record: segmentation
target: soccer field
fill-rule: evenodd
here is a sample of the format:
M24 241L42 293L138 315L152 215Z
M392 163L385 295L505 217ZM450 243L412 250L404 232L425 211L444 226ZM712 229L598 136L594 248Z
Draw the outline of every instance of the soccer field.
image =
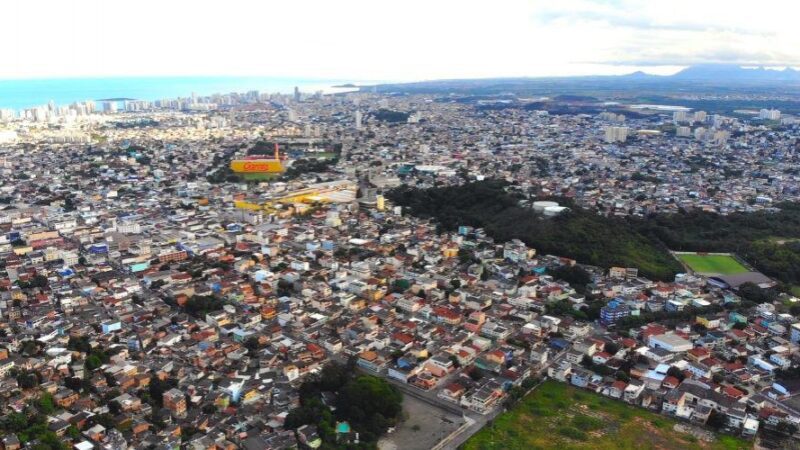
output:
M727 275L748 272L748 269L738 262L734 257L726 255L708 255L686 254L681 254L677 257L694 271L698 273L707 274L713 273L716 274Z

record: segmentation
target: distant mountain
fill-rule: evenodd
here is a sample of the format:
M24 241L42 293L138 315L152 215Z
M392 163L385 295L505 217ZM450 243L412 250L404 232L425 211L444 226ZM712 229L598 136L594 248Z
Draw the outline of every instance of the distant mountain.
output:
M459 93L466 95L495 96L511 93L519 95L583 95L594 96L599 92L607 91L620 92L632 92L662 95L671 93L678 89L684 92L690 92L694 89L732 89L742 92L759 92L778 89L785 93L800 95L800 71L789 68L778 70L762 68L745 68L738 65L726 64L702 64L690 66L672 75L654 75L639 71L623 75L498 78L433 80L406 83L386 84L360 88L395 93L428 93L432 94Z
M735 81L742 82L787 81L800 81L800 72L791 68L786 68L782 70L767 69L762 67L756 68L744 68L738 65L720 64L704 64L700 65L694 65L686 68L668 78L679 81L687 81L691 80L706 81Z
M665 78L662 76L649 74L642 71L637 71L632 73L620 76L620 78L635 79L642 79L647 80L645 79L660 78Z

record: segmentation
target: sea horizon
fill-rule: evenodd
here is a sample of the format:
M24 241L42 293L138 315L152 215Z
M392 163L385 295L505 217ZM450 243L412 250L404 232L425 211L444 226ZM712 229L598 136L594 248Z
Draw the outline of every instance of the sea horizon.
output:
M367 82L344 79L323 79L288 77L251 76L136 76L132 77L95 77L0 79L0 109L13 109L17 111L46 105L51 101L58 105L66 105L77 102L117 98L152 101L182 97L190 97L193 93L200 97L212 95L257 90L264 93L291 93L296 85L303 93L313 93L321 90L326 93L345 92L335 86L347 84L368 84L377 82Z

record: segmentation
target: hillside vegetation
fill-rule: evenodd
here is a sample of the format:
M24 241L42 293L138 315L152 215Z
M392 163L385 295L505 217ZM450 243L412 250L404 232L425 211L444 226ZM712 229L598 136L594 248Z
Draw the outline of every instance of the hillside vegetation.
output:
M505 241L516 238L521 240L541 253L569 257L582 263L607 267L615 266L638 267L644 275L660 280L671 280L681 267L660 242L650 240L640 234L623 219L601 216L590 210L575 208L554 218L543 218L531 209L519 206L517 198L505 191L503 182L491 180L460 185L422 190L402 186L389 193L389 198L398 204L410 209L413 214L436 220L445 230L455 230L460 224L484 228L488 234L498 241Z
M506 183L494 179L455 186L420 189L403 186L391 191L388 196L394 202L409 209L412 214L435 220L443 229L454 230L460 225L483 227L490 236L501 242L518 238L541 253L570 257L582 263L608 267L615 266L638 267L642 274L656 280L670 280L683 269L666 250L712 252L735 252L758 270L787 284L800 284L800 212L800 205L793 203L780 203L774 212L737 213L726 215L698 211L653 215L643 218L627 218L605 217L592 210L573 206L571 211L550 219L541 217L531 209L520 206L518 197L506 191Z

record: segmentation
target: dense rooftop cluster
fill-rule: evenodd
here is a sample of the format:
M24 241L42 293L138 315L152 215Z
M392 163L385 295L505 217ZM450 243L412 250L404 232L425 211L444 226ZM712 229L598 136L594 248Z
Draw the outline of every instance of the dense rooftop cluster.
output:
M383 191L404 183L426 188L485 177L502 178L536 195L558 194L609 213L639 214L697 208L725 212L758 210L798 197L796 124L778 126L716 116L703 126L731 132L712 141L677 138L669 133L639 133L622 144L604 144L601 137L609 116L554 115L514 109L481 109L472 104L422 96L396 97L358 93L339 96L247 96L229 103L194 109L167 102L161 108L45 121L13 119L5 126L15 132L15 142L0 145L0 432L4 449L33 448L273 449L357 444L358 434L348 423L286 423L291 411L301 406L301 386L333 362L388 379L397 390L424 398L429 404L485 422L544 375L647 408L752 438L763 427L790 432L800 424L798 357L800 330L798 299L785 295L762 298L760 305L699 275L684 273L665 283L641 278L636 267L595 267L557 255L540 254L519 241L495 242L482 229L464 226L453 232L438 232L435 224L409 215L383 198ZM215 177L234 155L245 156L255 141L274 140L310 148L321 141L339 144L338 162L267 184ZM626 121L631 129L667 128L673 117L654 114ZM387 113L371 115L379 110L408 112L406 123ZM329 408L337 403L333 391L319 395ZM65 130L88 139L61 143ZM353 123L354 112L364 111L363 125ZM302 158L323 158L310 149Z

